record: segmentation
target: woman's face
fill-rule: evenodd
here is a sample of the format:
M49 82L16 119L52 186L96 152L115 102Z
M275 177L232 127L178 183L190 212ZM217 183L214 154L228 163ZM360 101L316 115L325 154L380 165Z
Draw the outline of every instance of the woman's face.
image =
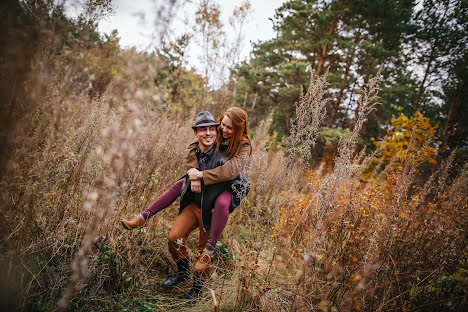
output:
M225 115L222 120L221 123L221 129L223 138L228 139L232 136L233 130L233 126L230 118L229 117Z

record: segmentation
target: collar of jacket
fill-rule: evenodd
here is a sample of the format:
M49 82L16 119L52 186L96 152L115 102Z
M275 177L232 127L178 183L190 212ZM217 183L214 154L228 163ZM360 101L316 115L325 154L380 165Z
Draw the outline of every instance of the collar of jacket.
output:
M196 154L199 158L199 156L204 155L208 158L206 159L210 159L214 153L214 152L216 149L215 145L213 145L211 149L208 151L204 153L201 151L200 147L197 147L196 152Z

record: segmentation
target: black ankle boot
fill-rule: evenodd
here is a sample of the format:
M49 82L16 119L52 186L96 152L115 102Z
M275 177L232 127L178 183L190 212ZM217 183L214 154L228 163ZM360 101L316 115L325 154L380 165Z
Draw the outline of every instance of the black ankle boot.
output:
M186 258L176 262L177 268L177 272L173 275L169 276L162 284L162 287L167 288L171 288L176 286L182 282L190 278L189 265L189 260L190 259Z
M183 298L184 300L188 300L188 303L194 303L197 299L201 297L202 293L202 289L204 284L204 280L196 277L194 277L193 282L193 286L190 290Z

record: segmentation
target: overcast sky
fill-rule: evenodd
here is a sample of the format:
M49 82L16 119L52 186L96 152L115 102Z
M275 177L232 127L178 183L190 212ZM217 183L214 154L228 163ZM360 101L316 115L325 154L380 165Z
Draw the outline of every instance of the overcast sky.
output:
M113 6L115 11L113 15L100 22L99 27L100 32L109 33L114 29L117 29L121 40L120 42L123 47L129 47L134 46L138 49L152 51L156 42L158 42L154 35L160 32L157 27L161 25L157 20L157 11L168 1L154 0L113 0ZM251 0L252 10L252 14L245 28L245 38L241 54L241 58L246 58L251 50L251 42L270 39L275 35L272 28L272 22L268 19L273 17L276 10L285 0ZM194 13L200 0L195 0L189 1L179 0L174 8L169 31L172 38L187 31L191 31L190 21L194 21ZM220 6L222 18L228 36L234 36L229 26L229 19L234 9L242 4L243 0L218 0L216 1ZM198 67L199 60L196 55L200 52L193 44L190 48L189 66Z

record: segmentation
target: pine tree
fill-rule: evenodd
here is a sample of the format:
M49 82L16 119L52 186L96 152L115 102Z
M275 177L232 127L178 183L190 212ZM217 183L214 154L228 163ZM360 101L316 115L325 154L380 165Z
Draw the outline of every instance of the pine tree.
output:
M237 68L238 88L243 90L235 100L252 109L251 116L263 116L272 109L276 109L274 124L281 132L287 132L294 104L298 99L300 88L306 86L310 71L314 71L319 75L327 74L331 84L330 93L333 98L329 112L328 125L332 127L347 125L352 117L349 110L356 108L357 99L350 96L383 66L389 68L383 73L392 83L399 80L409 79L409 75L399 67L404 32L410 19L415 0L390 1L317 1L293 0L287 2L277 9L273 21L277 37L268 41L256 44L250 62L243 64ZM397 96L393 93L384 99L385 107L393 107L395 111L397 106L389 102ZM386 114L389 120L392 114ZM405 97L400 92L399 97Z

